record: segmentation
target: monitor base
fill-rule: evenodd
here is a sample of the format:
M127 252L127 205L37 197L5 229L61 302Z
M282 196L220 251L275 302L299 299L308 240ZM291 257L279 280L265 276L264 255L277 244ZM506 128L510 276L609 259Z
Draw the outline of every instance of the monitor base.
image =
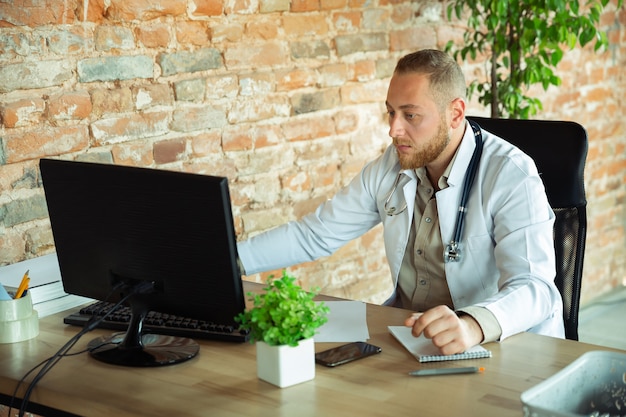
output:
M99 337L90 341L88 345L91 356L97 360L116 365L138 367L151 367L171 365L191 359L199 352L199 345L191 339L187 338L154 334L141 334L141 344L128 347L124 342L127 333L116 333L111 335Z

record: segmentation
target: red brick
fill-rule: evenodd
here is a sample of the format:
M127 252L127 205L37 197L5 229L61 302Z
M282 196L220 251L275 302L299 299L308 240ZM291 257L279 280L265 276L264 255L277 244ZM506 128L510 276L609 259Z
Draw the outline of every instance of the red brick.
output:
M185 162L183 167L185 171L205 175L221 176L228 178L236 178L237 174L237 170L233 162L226 158L220 157L222 158L213 158L208 160L206 159L194 160L190 162Z
M316 82L316 75L314 71L309 69L301 69L297 68L293 70L282 71L276 72L277 91L289 91L305 87L315 86Z
M291 5L291 12L300 12L315 11L320 9L320 0L292 0Z
M33 125L39 123L45 110L45 101L39 97L21 99L11 102L0 104L0 118L4 127L9 128L21 127Z
M311 177L304 172L296 172L282 177L282 185L285 191L298 192L308 191L311 187Z
M257 126L252 129L253 133L254 145L255 149L257 149L278 144L284 141L284 134L280 126L276 125L264 125L260 126Z
M222 141L222 147L224 151L234 151L256 149L276 145L284 141L284 135L279 125L262 125L256 124L254 125L244 125L232 126L223 130Z
M135 141L126 143L113 145L111 149L111 155L112 153L114 163L121 165L138 166L150 166L154 162L153 147L151 143L146 141Z
M249 22L246 26L245 30L245 34L249 37L255 39L259 39L268 40L275 39L279 37L279 28L275 22L275 18L260 18Z
M87 53L90 51L91 45L93 38L93 32L82 27L70 27L67 30L56 32L51 35L46 37L46 40L49 50L53 51L57 54L62 55L66 55L70 54L75 55Z
M349 72L353 71L350 71L348 65L341 63L336 64L329 64L321 66L318 70L320 75L320 79L319 83L321 87L338 86L344 85L350 77Z
M138 20L150 20L168 16L177 17L185 14L187 3L176 0L162 0L155 2L152 0L111 0L111 4L106 11L106 18L113 20L127 21Z
M603 87L596 87L598 88L593 88L589 90L584 93L584 99L586 103L595 102L604 102L607 98L611 96L612 91L607 89Z
M23 238L16 228L8 228L7 232L0 235L0 245L3 249L0 253L0 265L5 265L17 262L17 260L24 260L25 248L26 244ZM0 7L0 14L2 11Z
M376 79L376 63L370 59L365 61L358 61L354 63L353 68L354 72L354 76L353 80L359 81L361 82Z
M366 83L353 83L347 84L341 88L341 96L343 104L354 104L372 102L379 102L386 97L387 84L380 81L373 81Z
M77 19L82 22L86 22L101 23L104 18L105 10L104 0L88 0L86 10L84 6L85 1L80 1L76 2L77 6L76 13Z
M231 24L214 24L210 26L210 30L212 42L222 42L226 41L231 42L239 42L242 40L244 32L244 26L239 23L233 23Z
M200 21L195 21L189 22L184 21L176 23L176 37L179 44L184 45L189 45L204 46L210 43L210 37L206 22Z
M347 0L320 0L320 6L321 10L325 10L340 9L344 8L347 4Z
M331 186L335 184L338 177L339 177L337 165L334 162L333 164L324 166L320 166L315 169L315 174L313 177L313 183L315 188L322 188Z
M48 101L48 118L53 121L68 120L79 120L86 119L91 113L92 107L90 95L84 91L76 91L78 92L58 93L50 97Z
M145 25L139 26L134 29L137 40L146 47L151 48L160 48L167 47L170 41L170 35L168 25L162 24L153 24L151 25Z
M135 108L139 110L160 106L171 106L174 100L172 90L168 84L149 84L147 85L134 86L132 89L132 94Z
M92 109L94 116L99 117L108 113L122 113L131 111L134 109L132 95L130 88L124 87L125 88L111 89L99 89L91 91Z
M225 7L224 13L227 15L242 14L247 15L255 12L256 10L257 2L252 2L248 0L229 0Z
M247 69L265 67L270 67L284 65L288 62L288 52L284 44L274 41L257 44L238 44L230 46L224 53L225 65L229 68L245 68Z
M224 0L192 0L191 3L193 5L194 9L192 13L193 16L201 17L202 16L219 16L223 13L224 5Z
M309 140L329 136L335 134L334 125L332 119L328 116L319 116L321 117L309 118L294 118L282 124L282 126L286 139L290 141L296 141Z
M154 161L158 164L164 164L178 161L185 155L186 145L186 141L179 139L173 139L169 140L160 141L155 143L153 148L154 156Z
M361 25L362 15L360 11L349 11L347 12L338 12L334 14L332 18L335 29L342 32L354 32L358 30Z
M95 144L100 145L153 137L164 134L168 131L168 122L171 115L167 112L146 112L144 113L138 113L97 120L90 125L90 129Z
M6 135L4 139L5 153L6 163L11 163L28 160L37 159L42 157L59 155L86 150L89 144L88 130L86 126L72 126L68 127L46 128L38 130Z
M401 25L409 24L413 18L414 12L413 8L411 4L404 4L397 6L392 9L391 20L394 24Z
M0 165L0 195L3 195L15 189L22 188L34 188L34 185L27 184L29 182L22 179L27 175L28 170L36 171L36 166L38 161L28 161L12 164L4 164ZM25 184L22 186L16 186L16 184Z
M390 51L411 51L428 48L433 48L436 44L436 35L434 27L430 26L421 26L403 30L391 31L389 34Z
M0 2L0 27L21 26L26 26L35 27L56 24L68 24L73 22L75 17L73 10L75 6L73 2L50 0L41 0L43 1L23 2L7 1Z
M359 120L358 115L353 112L355 111L347 110L337 113L333 118L335 123L336 129L337 134L342 134L349 133L354 131L358 128Z
M205 132L200 135L192 137L188 139L191 143L192 157L202 157L210 155L220 154L222 150L221 141L222 133L218 131L212 131L208 132Z
M283 29L287 37L312 36L321 36L328 33L329 28L324 14L312 14L302 15L295 14L291 15L285 15L282 22Z

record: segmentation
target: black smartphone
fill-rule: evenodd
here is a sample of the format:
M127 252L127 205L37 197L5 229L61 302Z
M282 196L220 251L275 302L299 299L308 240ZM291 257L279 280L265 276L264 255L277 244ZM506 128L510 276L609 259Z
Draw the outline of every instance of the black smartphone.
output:
M340 365L362 358L376 354L382 351L380 347L364 342L354 342L316 353L315 356L316 363L326 366L331 367Z

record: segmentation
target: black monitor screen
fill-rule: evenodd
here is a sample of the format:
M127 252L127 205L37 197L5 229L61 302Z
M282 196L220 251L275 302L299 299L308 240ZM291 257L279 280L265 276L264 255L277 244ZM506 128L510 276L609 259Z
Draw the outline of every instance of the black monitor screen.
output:
M236 326L234 318L245 306L241 277L237 265L236 241L227 178L153 169L82 162L42 159L40 167L63 284L66 292L101 300L118 301L134 286L141 283L151 283L153 288L149 293L135 295L129 300L141 308ZM125 288L111 294L113 288L122 282Z

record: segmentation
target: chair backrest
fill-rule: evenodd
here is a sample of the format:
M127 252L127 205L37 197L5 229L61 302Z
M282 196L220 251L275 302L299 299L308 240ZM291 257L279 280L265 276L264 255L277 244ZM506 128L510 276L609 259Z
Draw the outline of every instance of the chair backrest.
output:
M567 339L578 340L578 319L587 224L586 213L586 203L583 174L588 147L587 133L583 127L575 122L513 119L496 119L468 116L486 130L514 144L534 160L545 186L548 199L556 216L554 227L554 239L557 265L555 283L563 297L565 333Z

